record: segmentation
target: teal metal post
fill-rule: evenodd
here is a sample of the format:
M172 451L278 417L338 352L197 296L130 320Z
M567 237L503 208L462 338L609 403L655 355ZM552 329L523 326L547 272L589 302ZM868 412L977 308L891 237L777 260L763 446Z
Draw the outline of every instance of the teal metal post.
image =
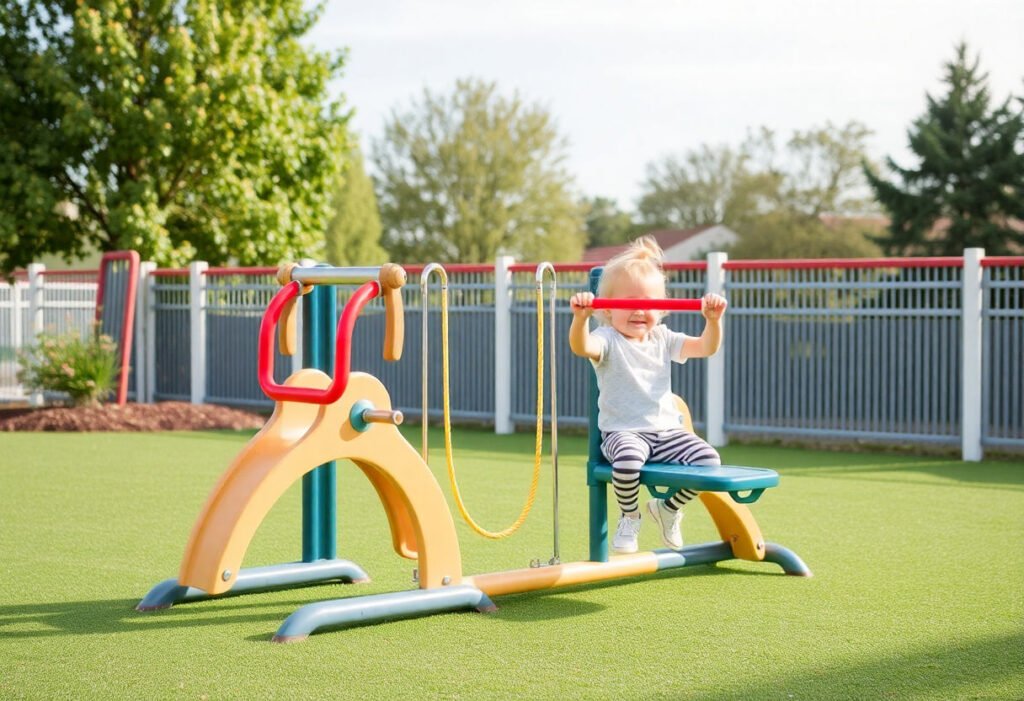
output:
M302 484L302 557L304 562L337 558L337 487L336 464L332 461L319 466L304 476ZM336 287L332 285L316 285L311 292L302 298L303 310L303 367L319 369L333 378L335 370L335 347L337 312Z
M607 484L594 478L592 469L601 459L600 447L601 439L597 419L598 392L596 378L593 368L588 362L589 391L588 395L589 409L588 457L587 478L589 495L590 545L590 560L596 562L605 562L609 561L607 490ZM598 267L591 270L589 282L590 291L595 294L603 268Z

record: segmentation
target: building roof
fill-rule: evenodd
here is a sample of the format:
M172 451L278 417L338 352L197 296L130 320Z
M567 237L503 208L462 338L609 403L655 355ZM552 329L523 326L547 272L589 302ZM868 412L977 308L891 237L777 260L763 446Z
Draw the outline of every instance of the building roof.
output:
M667 250L718 225L711 224L687 229L667 229L648 232L648 235L652 236L663 250ZM624 251L628 248L629 244L620 244L622 245L597 247L586 249L583 253L582 262L604 262Z

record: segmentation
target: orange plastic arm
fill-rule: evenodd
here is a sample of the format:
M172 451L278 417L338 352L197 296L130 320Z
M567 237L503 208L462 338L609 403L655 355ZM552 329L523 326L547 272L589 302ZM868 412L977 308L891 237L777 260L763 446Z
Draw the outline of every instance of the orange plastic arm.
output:
M386 324L383 351L384 360L396 361L401 358L404 341L404 311L400 289L406 282L407 278L405 270L399 265L389 263L382 266L379 276L381 294L385 302Z

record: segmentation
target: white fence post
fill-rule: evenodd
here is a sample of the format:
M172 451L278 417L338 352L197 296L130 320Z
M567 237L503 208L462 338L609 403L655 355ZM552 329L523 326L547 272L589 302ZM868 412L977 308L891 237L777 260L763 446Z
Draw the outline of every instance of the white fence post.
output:
M498 256L495 263L495 408L495 434L509 434L514 432L514 425L512 421L511 332L511 273L510 268L515 260L509 256Z
M726 445L727 441L724 428L725 418L724 406L725 398L725 367L724 350L721 349L707 360L706 375L706 390L705 394L707 410L706 423L706 441L716 447ZM725 272L724 265L728 256L721 252L711 252L707 256L706 293L724 294L725 282ZM727 338L723 343L728 343Z
M38 337L44 330L44 312L45 296L44 292L45 278L45 264L28 264L27 269L29 284L29 309L30 333L26 345L34 346L38 344ZM28 399L31 406L42 406L44 398L42 392L37 392L30 395Z
M140 264L137 283L134 336L135 365L134 372L136 391L135 402L140 403L147 403L151 402L150 378L156 375L150 368L149 342L151 317L149 311L149 295L150 275L156 267L156 263L145 261Z
M982 409L983 375L982 350L983 346L983 270L980 263L984 257L984 248L969 248L964 250L962 280L961 426L962 460L977 462L983 459L982 436Z
M191 404L202 404L205 397L206 371L206 281L205 272L209 266L206 262L199 261L189 264L190 318Z
M10 286L11 302L11 320L10 335L12 347L16 352L19 351L26 345L24 337L24 320L22 295L27 286L15 278Z

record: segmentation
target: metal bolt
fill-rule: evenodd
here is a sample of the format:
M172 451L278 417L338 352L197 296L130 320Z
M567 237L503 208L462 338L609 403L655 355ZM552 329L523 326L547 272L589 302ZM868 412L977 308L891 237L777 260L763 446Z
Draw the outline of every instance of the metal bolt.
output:
M419 573L417 568L413 568L412 573L412 581L414 582L418 582L419 580Z
M222 573L222 580L226 582L230 580L232 576L232 574L231 570L227 569L225 569Z
M442 585L449 585L451 582L451 578L447 576L444 576L442 580Z

